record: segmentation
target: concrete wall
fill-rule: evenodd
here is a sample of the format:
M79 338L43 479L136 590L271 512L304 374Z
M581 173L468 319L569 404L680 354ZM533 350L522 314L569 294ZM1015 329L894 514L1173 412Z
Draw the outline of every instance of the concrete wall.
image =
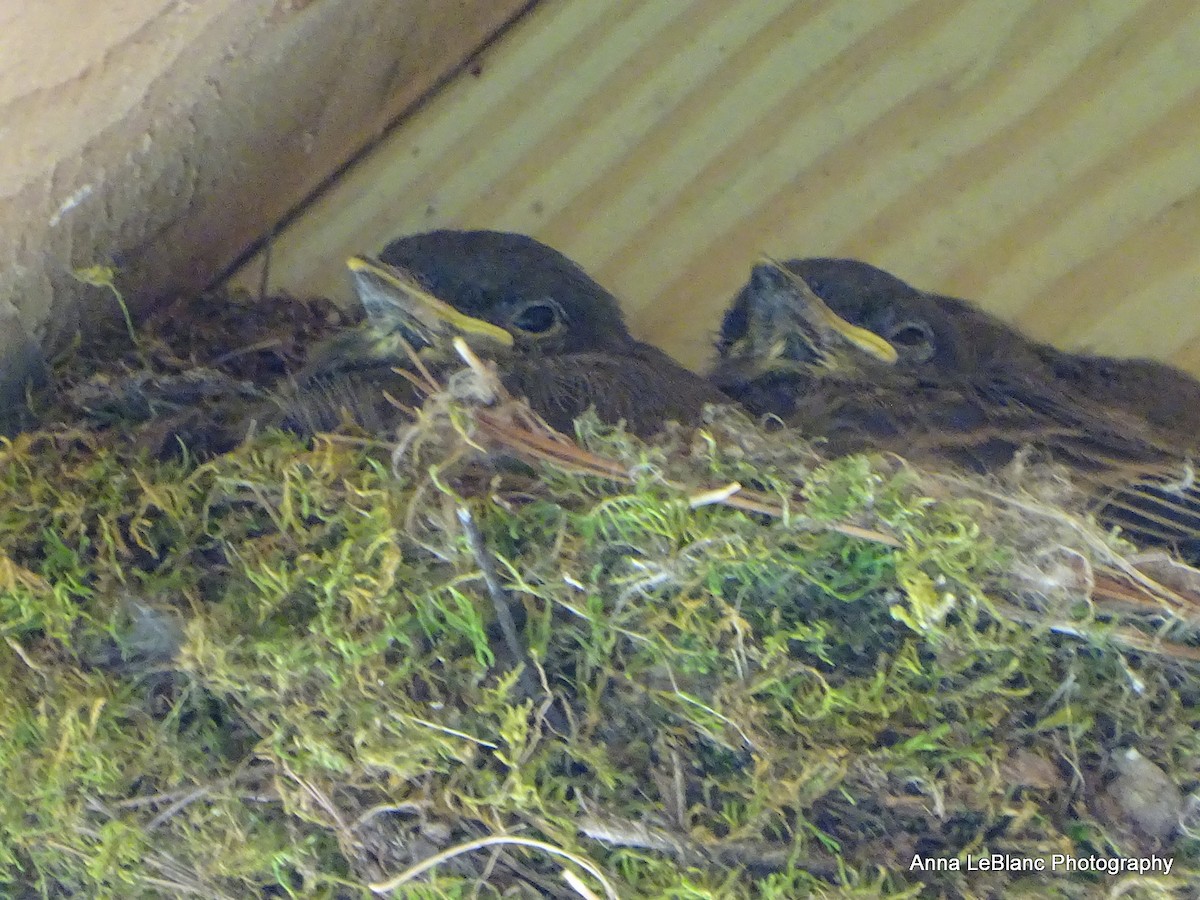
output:
M212 0L201 3L149 0L102 3L91 0L7 0L0 8L0 403L9 402L36 344L57 342L87 324L89 315L116 312L111 293L72 278L73 269L111 265L133 306L202 287L355 153L528 4L526 0Z

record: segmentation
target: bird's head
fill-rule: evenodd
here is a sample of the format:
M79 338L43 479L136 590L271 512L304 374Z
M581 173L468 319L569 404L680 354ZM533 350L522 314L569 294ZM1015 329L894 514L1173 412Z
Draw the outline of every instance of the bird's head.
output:
M890 369L922 379L970 379L993 376L1049 377L1044 360L1050 349L1031 340L1016 329L966 301L917 289L882 269L854 259L830 258L793 259L783 264L785 271L799 277L831 312L846 323L866 331L887 342L896 353ZM871 368L871 349L851 341L841 345L849 353L835 358L842 368ZM753 277L734 305L762 303L770 288L756 287Z
M839 314L817 293L804 277L781 263L766 259L754 267L750 279L724 317L717 347L719 360L712 376L719 387L734 390L763 380L784 381L856 374L894 367L900 358L898 348L882 335Z
M568 258L528 236L502 232L444 230L404 237L387 246L377 260L354 256L349 264L359 298L376 333L401 334L411 343L427 346L448 346L452 337L459 334L483 351L505 350L520 355L550 355L595 351L623 352L632 342L615 298Z
M854 259L830 258L806 258L787 261L783 267L790 273L801 278L829 309L842 320L867 331L886 342L895 352L895 358L888 363L901 370L946 371L960 363L956 350L953 329L956 313L972 311L965 304L918 290L882 269Z
M515 339L507 330L487 320L466 315L425 288L415 275L403 268L364 256L353 256L347 262L355 289L367 315L367 328L373 348L372 354L381 358L403 359L406 351L405 342L421 356L448 356L454 336L463 336L474 349L490 355L511 350Z

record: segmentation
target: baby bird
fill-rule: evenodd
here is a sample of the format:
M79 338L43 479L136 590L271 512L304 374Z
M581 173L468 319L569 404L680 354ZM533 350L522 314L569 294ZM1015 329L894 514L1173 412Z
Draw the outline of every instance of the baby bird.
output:
M713 384L685 369L660 350L634 339L627 330L616 298L560 252L525 235L491 231L443 230L404 237L392 242L375 258L355 257L348 261L356 291L367 313L367 323L324 348L296 379L295 388L281 399L282 425L306 432L335 427L346 415L370 430L384 430L399 421L397 410L384 393L408 395L407 381L391 369L410 364L404 341L432 360L448 360L453 336L461 336L498 365L502 382L511 393L527 398L532 408L556 429L570 432L575 418L592 406L604 423L624 421L631 432L644 437L655 434L666 421L698 424L705 404L730 402Z
M724 318L712 382L756 414L772 414L825 439L836 454L875 449L889 450L919 462L944 463L983 474L1006 466L1025 447L1066 465L1093 501L1099 517L1141 543L1172 546L1192 556L1200 549L1200 492L1193 484L1192 456L1199 441L1180 416L1147 414L1146 407L1167 410L1170 392L1180 385L1200 391L1200 384L1160 364L1074 356L1033 341L966 302L919 291L883 271L853 260L804 259L758 265ZM1122 391L1104 390L1104 376L1127 387Z

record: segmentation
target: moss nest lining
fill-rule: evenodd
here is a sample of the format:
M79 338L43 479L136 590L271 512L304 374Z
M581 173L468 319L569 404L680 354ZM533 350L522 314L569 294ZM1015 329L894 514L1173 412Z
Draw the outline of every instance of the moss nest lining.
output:
M584 416L571 443L555 440L498 391L485 366L458 373L428 398L418 420L394 439L351 432L307 441L269 430L214 458L152 452L142 437L164 414L149 402L131 427L126 406L94 402L206 368L230 382L271 380L245 367L248 354L304 351L255 337L246 353L204 352L193 329L184 352L154 333L114 364L83 353L58 373L64 387L38 427L0 445L0 735L0 882L9 896L159 897L582 896L660 897L1165 896L1200 890L1195 820L1200 711L1190 619L1195 573L1166 559L1138 558L1087 520L1060 472L1034 463L992 482L917 470L892 457L823 458L819 442L718 409L699 430L670 429L650 444ZM1053 855L1105 862L1113 871L1050 869ZM1116 871L1120 861L1170 859L1171 871ZM913 866L914 861L958 860L958 871ZM995 853L1009 863L979 869Z

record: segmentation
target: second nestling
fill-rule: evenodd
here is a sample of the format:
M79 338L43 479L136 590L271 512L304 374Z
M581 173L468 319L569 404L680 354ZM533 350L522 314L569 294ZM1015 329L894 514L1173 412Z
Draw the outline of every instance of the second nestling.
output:
M836 454L882 449L928 465L946 464L979 474L996 472L1027 450L1064 466L1090 498L1102 523L1118 526L1139 543L1168 546L1193 557L1200 549L1200 491L1191 482L1191 461L1198 448L1197 410L1174 399L1182 394L1200 398L1200 383L1162 364L1073 355L1036 342L962 301L919 291L887 273L854 260L802 259L758 265L726 314L712 378L716 385L757 415L770 414L825 440Z

